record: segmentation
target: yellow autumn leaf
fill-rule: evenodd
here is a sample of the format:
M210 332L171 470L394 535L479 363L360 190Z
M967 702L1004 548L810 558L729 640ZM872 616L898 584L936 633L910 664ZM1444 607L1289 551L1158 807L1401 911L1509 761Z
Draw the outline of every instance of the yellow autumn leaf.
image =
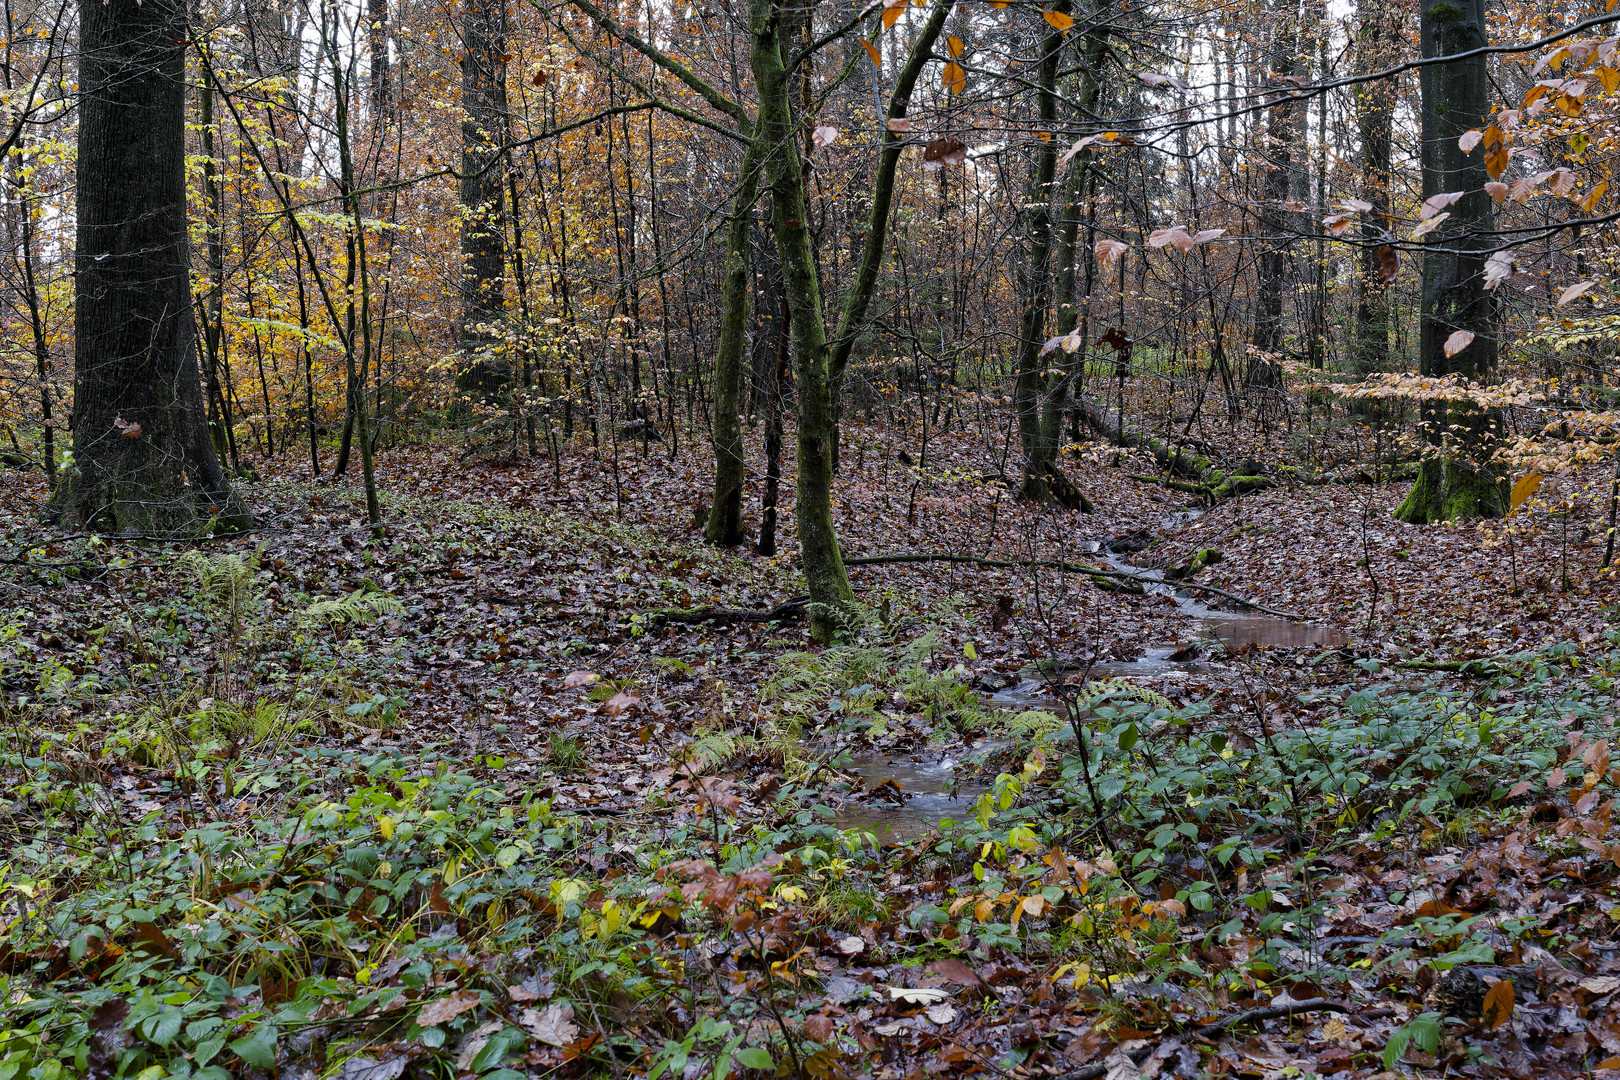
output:
M1609 182L1605 180L1596 185L1590 193L1579 204L1582 211L1588 214L1592 213L1597 204L1608 188Z
M1620 86L1620 70L1606 66L1598 66L1594 72L1605 93L1614 93Z
M943 74L943 84L952 95L964 89L966 84L966 72L961 66L953 61L945 66Z
M1046 21L1057 30L1065 32L1074 26L1074 19L1065 13L1054 11L1043 11L1043 16Z
M904 10L904 6L895 6L884 9L882 16L882 25L884 29L889 29L893 27Z
M1534 492L1538 489L1543 478L1542 474L1538 472L1530 472L1515 482L1512 487L1510 495L1510 514L1517 512Z
M954 59L959 59L964 53L964 44L960 37L952 35L947 38L947 50L950 56Z
M881 66L881 58L879 50L873 42L863 39L862 44L865 48L875 66Z
M379 833L385 841L391 840L395 830L395 824L392 818L387 815L380 815L376 821L377 829Z

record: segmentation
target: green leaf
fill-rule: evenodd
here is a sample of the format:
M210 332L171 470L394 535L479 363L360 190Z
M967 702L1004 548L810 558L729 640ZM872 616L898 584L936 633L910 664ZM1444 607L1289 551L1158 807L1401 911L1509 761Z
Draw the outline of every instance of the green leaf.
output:
M183 1012L178 1009L168 1009L160 1014L151 1028L149 1037L154 1042L163 1047L167 1047L179 1032L184 1016Z
M205 1065L215 1057L225 1045L225 1038L220 1035L197 1044L193 1052L195 1064L200 1067Z
M756 1069L774 1069L774 1059L766 1049L755 1047L740 1048L734 1053L734 1057L737 1062L747 1068Z
M265 1024L259 1026L250 1036L237 1039L229 1044L231 1050L245 1063L255 1067L268 1069L274 1067L277 1031L273 1026Z
M1128 752L1137 744L1140 734L1138 727L1133 723L1126 727L1119 737L1119 747L1122 752Z

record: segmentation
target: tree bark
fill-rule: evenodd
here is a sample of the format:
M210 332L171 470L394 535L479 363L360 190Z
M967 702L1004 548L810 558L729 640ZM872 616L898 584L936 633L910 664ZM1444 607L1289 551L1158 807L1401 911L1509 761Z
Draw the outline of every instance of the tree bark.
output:
M51 497L50 515L72 514L85 529L125 534L190 535L251 525L250 516L229 488L209 438L196 358L189 272L185 163L186 88L184 51L188 33L185 6L173 0L80 0L80 102L77 186L74 460Z
M828 643L837 630L849 623L854 610L854 598L836 538L831 505L832 456L834 427L833 386L819 284L809 232L803 169L792 112L790 74L783 53L793 38L774 0L750 0L751 61L759 102L756 125L771 186L773 230L783 274L794 341L794 359L798 399L796 519L804 574L810 595L811 638Z
M705 528L705 540L711 544L730 547L742 543L742 499L745 476L745 463L739 417L742 359L747 337L748 297L753 283L750 254L750 225L757 194L759 167L758 140L751 140L746 149L731 210L721 302L721 323L715 363L711 435L715 456L715 473L711 509Z
M1497 356L1494 297L1483 285L1483 267L1492 243L1493 201L1483 187L1487 180L1482 146L1464 154L1457 140L1490 113L1486 56L1477 55L1421 69L1422 127L1422 194L1425 199L1441 193L1464 192L1448 209L1451 215L1429 237L1424 255L1420 334L1421 372L1427 376L1459 375L1478 381L1493 372ZM1422 406L1423 433L1438 455L1425 461L1416 483L1394 515L1400 520L1415 524L1502 514L1498 477L1489 461L1500 423L1497 413L1464 403L1425 401ZM1480 49L1486 45L1484 0L1424 0L1421 15L1422 54L1426 59ZM1474 339L1453 357L1445 355L1445 342L1459 329L1474 333Z
M1389 308L1387 287L1380 278L1376 242L1391 225L1390 198L1395 83L1386 80L1359 85L1355 90L1356 114L1361 156L1361 198L1373 204L1374 210L1363 218L1361 229L1363 244L1359 256L1350 357L1351 371L1359 375L1389 369ZM1389 0L1362 0L1356 47L1358 72L1365 73L1386 67L1403 41L1399 34L1399 11Z
M462 157L460 186L461 222L461 323L458 339L463 356L456 386L461 393L479 401L497 401L510 387L512 372L505 348L505 254L503 150L509 123L506 84L506 18L504 0L467 0L462 23Z
M1020 498L1038 502L1055 501L1074 508L1081 506L1080 494L1057 466L1057 425L1043 422L1042 402L1048 388L1043 351L1048 312L1052 297L1053 202L1058 141L1053 137L1042 143L1037 153L1028 201L1018 215L1022 225L1024 251L1019 267L1019 285L1023 306L1020 324L1019 354L1013 400L1024 460ZM1064 41L1063 33L1053 28L1042 35L1038 75L1037 128L1051 133L1056 127L1056 76ZM1056 10L1067 13L1068 3L1058 3Z

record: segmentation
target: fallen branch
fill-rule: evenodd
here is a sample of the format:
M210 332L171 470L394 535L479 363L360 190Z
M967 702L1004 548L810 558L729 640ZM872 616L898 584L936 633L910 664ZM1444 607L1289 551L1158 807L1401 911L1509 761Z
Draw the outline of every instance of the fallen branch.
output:
M790 598L770 609L735 609L711 605L689 608L663 608L640 613L640 617L650 625L715 623L720 624L767 622L797 618L801 615L809 602L808 594Z
M1295 621L1306 621L1301 615L1273 608L1248 598L1217 587L1193 582L1165 582L1142 575L1081 563L1072 563L1060 560L1015 561L991 559L947 553L898 553L886 555L852 557L844 559L847 566L942 562L1005 569L1020 569L1032 566L1084 574L1093 578L1121 579L1135 583L1139 587L1145 582L1213 593L1263 613Z
M1401 669L1462 674L1479 678L1489 678L1502 672L1499 662L1509 658L1505 657L1489 657L1467 660L1437 662L1409 660L1396 662L1394 666Z
M1315 998L1302 1001L1297 1001L1284 1005L1263 1006L1244 1010L1222 1020L1193 1029L1197 1036L1212 1040L1234 1026L1274 1019L1289 1018L1297 1014L1313 1012L1326 1012L1349 1013L1352 1009L1346 1005L1321 998Z

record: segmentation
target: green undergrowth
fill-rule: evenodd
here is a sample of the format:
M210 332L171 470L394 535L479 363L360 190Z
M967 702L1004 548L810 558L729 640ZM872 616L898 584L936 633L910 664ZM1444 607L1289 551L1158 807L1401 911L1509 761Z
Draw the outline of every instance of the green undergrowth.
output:
M919 716L930 724L934 739L946 741L958 734L983 729L993 715L975 691L966 684L960 657L949 652L941 619L908 638L874 618L865 624L867 633L855 641L812 652L787 652L777 659L774 672L761 687L761 698L775 710L778 724L793 737L828 728L858 734L870 740L883 737L900 714Z
M1212 714L1204 703L1176 709L1129 701L1096 706L1084 724L1086 757L1070 744L1061 760L1049 760L1059 722L1052 714L1024 714L1009 725L1029 754L1021 773L1001 773L968 821L946 821L927 853L973 881L912 910L908 917L944 933L1044 957L1078 985L1109 989L1174 981L1211 1002L1300 978L1353 998L1387 981L1402 982L1408 959L1442 970L1462 963L1504 963L1525 942L1556 950L1573 942L1531 921L1431 905L1371 942L1332 951L1317 946L1339 905L1355 902L1361 887L1347 869L1385 866L1420 889L1430 856L1448 846L1465 848L1531 825L1530 808L1561 789L1613 796L1607 753L1616 736L1615 701L1620 635L1611 635L1611 651L1593 661L1563 644L1501 661L1493 678L1458 691L1432 683L1373 682L1305 694L1296 711L1316 710L1315 722L1298 726L1272 701L1251 717ZM1408 893L1396 889L1387 899L1398 906Z

